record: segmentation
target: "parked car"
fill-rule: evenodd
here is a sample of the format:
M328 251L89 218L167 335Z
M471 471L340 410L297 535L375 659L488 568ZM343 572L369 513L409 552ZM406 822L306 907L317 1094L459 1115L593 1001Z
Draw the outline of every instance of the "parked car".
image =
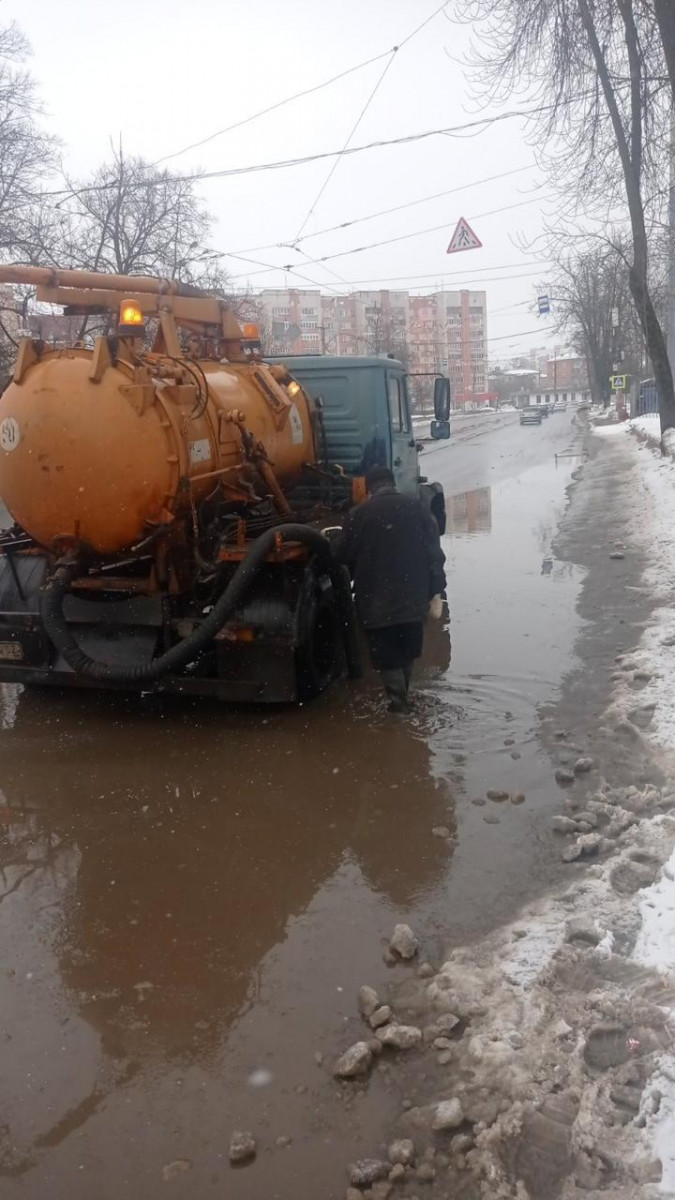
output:
M542 406L537 407L527 407L521 410L520 415L520 425L531 424L536 424L540 425L542 422Z

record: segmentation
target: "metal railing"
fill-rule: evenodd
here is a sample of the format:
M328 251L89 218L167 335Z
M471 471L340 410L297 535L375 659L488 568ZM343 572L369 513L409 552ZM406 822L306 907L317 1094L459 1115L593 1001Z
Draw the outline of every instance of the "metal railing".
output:
M657 385L655 379L649 378L640 383L636 400L635 416L639 416L659 412L659 395Z

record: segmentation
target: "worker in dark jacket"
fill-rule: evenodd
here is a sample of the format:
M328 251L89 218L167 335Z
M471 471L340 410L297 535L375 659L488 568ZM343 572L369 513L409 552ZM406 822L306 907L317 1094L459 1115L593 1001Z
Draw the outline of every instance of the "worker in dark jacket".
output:
M365 630L373 665L380 673L393 711L407 711L409 707L408 693L413 663L422 651L424 622L430 613L439 618L442 614L442 598L446 585L443 554L437 524L423 501L397 493L392 472L385 467L374 467L365 475L369 499L350 513L341 533L332 544L335 557L350 569L354 581L357 612Z

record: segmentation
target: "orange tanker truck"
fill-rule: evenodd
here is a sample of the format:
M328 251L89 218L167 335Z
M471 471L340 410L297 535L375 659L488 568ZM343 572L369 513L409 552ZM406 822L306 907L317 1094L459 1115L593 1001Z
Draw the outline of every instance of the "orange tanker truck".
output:
M241 327L226 303L188 285L157 279L16 266L0 268L0 282L37 285L37 300L61 305L69 316L96 317L103 331L91 343L54 348L27 337L21 341L12 379L0 399L0 494L15 523L0 534L0 681L169 691L241 701L298 701L313 697L344 671L359 674L359 657L349 579L332 558L322 528L336 524L363 492L363 473L374 461L393 463L396 444L387 389L395 375L404 397L403 367L388 360L359 360L383 376L383 404L373 381L371 403L363 401L363 382L342 390L332 412L319 393L332 387L303 385L285 363L260 360L253 327ZM437 485L424 485L415 468L414 488L426 487L433 510L442 521L442 493ZM417 450L408 428L407 445Z

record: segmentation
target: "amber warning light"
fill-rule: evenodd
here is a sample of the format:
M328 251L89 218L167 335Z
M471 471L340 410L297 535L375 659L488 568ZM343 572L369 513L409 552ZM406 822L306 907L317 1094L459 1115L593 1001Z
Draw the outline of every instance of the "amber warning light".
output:
M261 350L260 331L258 325L254 323L244 323L242 327L242 347L244 354L251 358L257 358L260 354Z
M142 337L145 331L143 313L138 303L132 300L123 300L120 305L118 332L119 336L134 337Z

